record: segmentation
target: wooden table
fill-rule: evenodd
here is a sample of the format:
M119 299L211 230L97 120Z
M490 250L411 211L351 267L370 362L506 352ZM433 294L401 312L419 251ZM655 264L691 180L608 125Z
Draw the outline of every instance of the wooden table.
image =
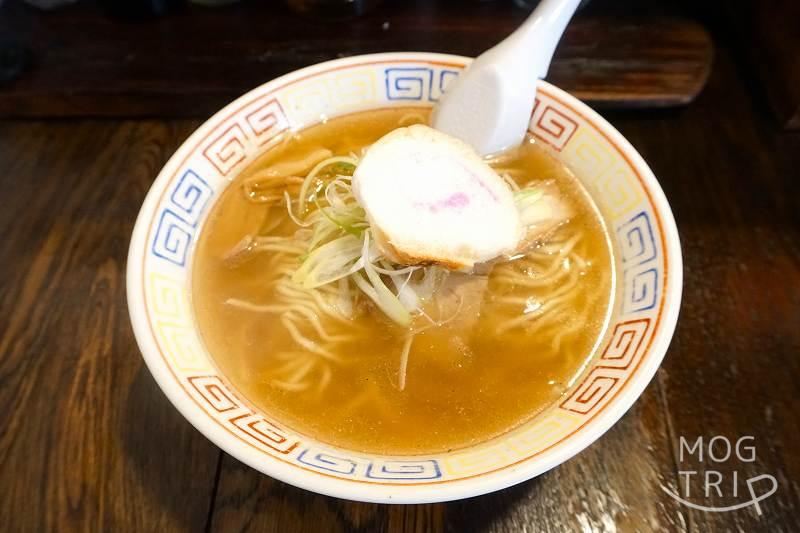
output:
M800 134L781 132L725 47L721 47L706 91L686 110L607 112L607 116L649 161L674 209L682 240L685 264L684 299L677 332L661 369L638 402L605 436L575 458L536 479L497 493L448 504L401 506L361 504L315 495L270 479L222 453L177 413L154 383L136 347L126 309L125 265L128 242L138 209L157 171L200 121L194 120L45 120L0 122L0 334L0 530L7 531L433 531L739 531L800 532L800 183ZM662 487L678 489L678 470L711 468L746 479L765 472L776 477L778 492L761 503L761 517L753 507L725 513L708 513L684 507L666 495ZM757 460L708 465L693 459L680 463L679 438L754 436ZM695 501L720 504L714 497Z
M217 10L191 6L155 20L129 21L106 16L95 0L86 0L62 10L42 15L21 4L21 0L10 0L0 12L0 117L41 117L108 116L189 118L209 115L248 90L281 75L315 63L346 56L378 52L417 50L474 56L495 44L519 25L529 13L513 6L511 0L484 2L473 0L386 0L381 7L367 15L346 21L300 18L281 3L245 2ZM689 103L703 89L714 49L704 27L678 12L656 5L662 0L594 0L569 26L550 67L549 80L588 102L605 107L667 107ZM17 63L16 75L3 84L3 74L9 75Z

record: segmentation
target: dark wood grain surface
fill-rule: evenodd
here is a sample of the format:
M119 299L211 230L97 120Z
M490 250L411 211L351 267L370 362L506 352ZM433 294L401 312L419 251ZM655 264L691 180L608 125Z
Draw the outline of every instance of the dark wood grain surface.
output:
M605 436L575 458L536 479L497 493L448 504L401 506L361 504L315 495L267 478L222 453L187 423L167 401L145 368L133 338L126 311L124 267L128 241L138 209L157 171L199 122L162 120L132 121L77 120L0 122L0 351L0 531L328 531L491 532L546 531L715 531L800 532L800 217L800 134L779 130L735 57L722 49L706 91L684 111L612 112L606 115L648 160L674 209L682 241L685 265L684 299L676 335L660 371L637 403ZM755 463L730 462L714 466L727 475L774 474L779 484L776 494L761 503L762 516L752 508L724 513L709 513L685 508L667 496L661 487L677 489L679 469L703 470L697 459L679 460L679 438L754 436L758 455ZM722 501L713 496L695 500L716 506Z
M206 117L246 91L280 75L317 62L358 54L405 50L440 52L476 56L512 32L528 14L510 2L387 1L379 10L362 18L334 22L300 18L278 3L247 2L216 11L193 6L154 21L123 22L105 15L90 0L44 16L21 4L20 0L12 0L0 9L0 34L29 50L28 67L14 80L0 85L0 116L31 117L54 116L141 116ZM615 14L582 12L570 26L551 66L550 80L586 101L610 107L657 107L683 105L694 99L706 82L714 49L704 28L690 19L623 12Z
M722 21L736 45L735 50L747 59L747 67L753 70L780 124L789 129L800 129L800 31L797 23L787 23L787 21L800 21L800 2L779 0L730 0L712 8L721 8L725 16Z

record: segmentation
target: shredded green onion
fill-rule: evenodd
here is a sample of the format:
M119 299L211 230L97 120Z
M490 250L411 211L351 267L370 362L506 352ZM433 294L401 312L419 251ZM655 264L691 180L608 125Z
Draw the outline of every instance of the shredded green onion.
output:
M389 318L402 327L410 327L413 315L422 313L422 306L432 298L447 276L446 269L433 266L425 268L395 264L382 256L374 241L364 209L358 204L352 190L351 179L358 163L356 156L337 156L328 158L316 164L303 181L296 200L297 209L293 211L293 201L286 192L286 205L289 217L309 235L304 239L308 249L300 255L301 265L292 275L291 280L307 290L321 289L333 284L339 295L336 305L351 315L354 309L353 300L358 293L364 294ZM551 211L544 186L530 186L514 192L514 200L523 224L547 218ZM316 208L309 211L309 202ZM357 290L351 291L351 282Z
M353 313L355 299L358 293L364 294L391 320L402 327L410 327L413 314L421 312L420 306L424 298L420 297L410 279L419 267L396 265L382 257L372 237L365 211L356 201L350 181L358 161L355 157L332 157L318 163L305 178L298 195L296 212L292 210L292 201L286 193L286 206L290 218L308 233L306 238L307 250L300 257L302 264L291 276L292 281L307 290L320 290L332 284L336 285L338 296L335 305L349 316ZM317 208L308 213L309 202ZM351 280L356 292L351 291Z
M354 157L338 156L325 159L316 165L308 174L301 185L298 197L298 210L301 215L305 213L306 205L309 195L309 189L314 182L319 188L321 180L318 180L318 175L326 168L336 164L347 164L351 167L345 167L355 169L358 162Z

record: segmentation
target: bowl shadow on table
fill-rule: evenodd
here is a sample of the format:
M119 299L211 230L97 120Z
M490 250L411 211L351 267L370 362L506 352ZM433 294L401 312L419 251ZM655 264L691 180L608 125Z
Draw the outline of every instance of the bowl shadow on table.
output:
M165 397L142 362L129 387L124 404L123 424L119 428L124 466L126 488L138 499L125 505L134 508L140 503L139 511L129 511L141 514L135 521L122 523L123 529L129 529L132 523L143 523L153 527L160 525L169 530L198 531L205 527L215 485L220 451L184 419Z
M140 516L139 520L183 530L202 530L210 516L212 530L230 530L260 521L270 524L269 530L281 530L281 525L294 524L292 531L314 531L324 522L334 531L426 531L430 530L471 531L486 531L513 507L536 491L541 479L536 478L509 488L485 495L446 503L414 505L390 505L355 502L319 495L270 478L225 454L220 475L216 471L220 451L185 420L164 396L142 362L131 383L123 407L123 424L118 428L124 464L125 481L136 500L128 502L159 516ZM131 516L114 516L114 522L130 525Z
M468 499L442 503L413 505L391 505L355 502L319 495L270 478L225 455L212 518L211 531L239 531L250 527L260 531L318 531L324 523L325 531L369 532L393 531L446 531L461 532L494 530L499 522L507 521L514 508L534 497L541 485L542 478L536 478L500 491Z

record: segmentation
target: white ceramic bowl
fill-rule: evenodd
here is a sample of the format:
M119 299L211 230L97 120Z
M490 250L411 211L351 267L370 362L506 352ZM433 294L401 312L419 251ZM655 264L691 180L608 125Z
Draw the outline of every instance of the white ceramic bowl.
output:
M262 85L233 102L202 125L169 160L150 189L136 223L129 251L127 286L129 307L136 338L148 367L165 394L190 423L226 452L267 475L315 492L355 500L398 503L445 501L487 493L527 480L569 459L607 431L629 408L650 381L665 354L677 320L682 284L682 266L678 235L670 208L656 179L642 158L611 125L577 99L542 81L530 125L531 134L554 149L588 189L603 213L617 252L614 305L587 369L556 405L527 424L489 442L447 454L404 457L370 455L332 447L294 432L267 413L258 412L221 376L200 339L192 309L189 282L195 242L209 211L231 179L287 128L299 128L327 118L365 109L409 105L433 106L446 84L468 64L469 58L429 53L393 53L352 57L308 67Z

